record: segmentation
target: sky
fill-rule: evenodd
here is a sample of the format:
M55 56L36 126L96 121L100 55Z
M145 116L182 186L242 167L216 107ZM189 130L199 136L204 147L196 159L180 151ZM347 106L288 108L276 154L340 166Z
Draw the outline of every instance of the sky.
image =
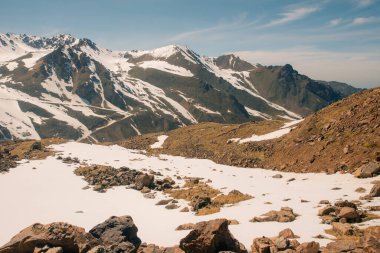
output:
M371 87L380 86L380 0L207 0L52 0L0 0L0 33L8 32L43 36L47 37L65 33L81 38L86 37L103 47L115 50L150 49L171 44L185 45L201 55L216 56L233 52L249 62L267 65L276 65L291 64L301 73L318 80L341 81L360 87Z

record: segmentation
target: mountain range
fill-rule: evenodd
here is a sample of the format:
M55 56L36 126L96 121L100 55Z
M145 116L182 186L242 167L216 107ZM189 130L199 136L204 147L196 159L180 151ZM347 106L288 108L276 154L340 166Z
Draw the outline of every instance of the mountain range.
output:
M314 80L297 72L291 65L277 66L264 66L247 62L232 54L224 55L215 58L203 56L184 46L172 45L146 51L112 51L101 47L88 39L79 39L69 35L61 35L49 38L6 33L0 35L0 139L35 139L56 137L93 142L121 140L133 136L147 133L165 131L201 122L240 123L270 119L299 119L358 91L358 89L343 83Z

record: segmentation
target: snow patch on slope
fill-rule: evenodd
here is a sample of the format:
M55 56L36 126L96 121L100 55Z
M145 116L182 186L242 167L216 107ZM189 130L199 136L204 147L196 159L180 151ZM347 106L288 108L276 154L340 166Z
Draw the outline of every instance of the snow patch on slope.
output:
M145 69L151 68L159 70L173 74L188 77L193 77L194 75L188 70L182 67L177 66L173 65L170 64L165 61L145 61L137 65L140 67L141 67Z
M150 144L150 148L155 149L162 148L163 145L165 141L169 136L166 135L162 135L157 137L157 142L151 145Z
M283 127L276 131L271 132L263 135L252 135L251 137L242 139L239 140L239 143L253 142L258 141L268 140L278 138L288 133L292 130L292 126L302 121L302 119L300 120L293 121L286 123L285 123Z

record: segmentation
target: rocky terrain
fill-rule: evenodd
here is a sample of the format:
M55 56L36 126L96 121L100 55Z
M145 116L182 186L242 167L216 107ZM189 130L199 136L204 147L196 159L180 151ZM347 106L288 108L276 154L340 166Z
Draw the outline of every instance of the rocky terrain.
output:
M0 139L21 139L62 138L92 142L121 140L136 135L172 130L187 125L203 122L240 123L270 119L294 119L314 112L359 90L349 85L317 81L300 74L289 65L281 66L265 66L249 63L233 55L224 55L216 58L200 56L192 50L183 46L173 45L148 51L112 51L101 47L88 39L79 39L66 34L48 38L6 33L0 35Z
M295 126L289 133L278 138L271 138L267 140L242 142L241 140L247 138L253 134L257 136L264 135L275 131L283 126L285 121L267 121L234 125L227 125L206 123L179 129L165 133L168 137L159 149L150 148L160 134L141 136L117 143L126 147L144 149L148 150L152 153L164 153L189 157L206 158L211 159L218 163L248 167L260 167L282 171L307 172L326 172L330 173L343 172L355 173L358 177L365 177L367 172L371 175L380 173L380 87L355 94L331 105L307 117Z
M38 141L33 140L27 141L5 141L1 142L0 151L0 173L7 172L11 168L17 167L17 161L24 159L32 160L43 159L53 154L54 153L51 149L47 148L48 145L62 143L64 142L64 140L56 139L44 139L46 140Z
M197 223L187 236L181 239L178 246L170 247L160 247L153 244L142 243L137 234L138 230L131 216L112 217L97 225L87 232L82 228L66 223L57 222L45 225L37 223L23 230L12 238L7 244L0 248L0 253L27 253L31 252L42 253L61 253L65 252L82 253L108 253L137 253L213 253L224 252L245 253L249 252L240 242L233 237L228 228L228 221L224 218ZM321 247L316 241L299 243L295 234L289 229L285 229L279 232L278 236L255 238L252 243L250 252L254 253L277 252L311 253L346 252L378 252L380 241L380 227L372 227L364 230L357 231L358 238L339 239L335 242L330 243L325 247Z

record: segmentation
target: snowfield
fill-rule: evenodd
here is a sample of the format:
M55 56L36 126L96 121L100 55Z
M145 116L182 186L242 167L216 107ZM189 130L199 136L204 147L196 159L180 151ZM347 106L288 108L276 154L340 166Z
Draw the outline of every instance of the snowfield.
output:
M54 157L36 161L22 161L17 168L11 169L9 173L0 174L0 202L2 206L0 218L0 245L5 244L14 235L27 226L37 222L44 223L63 221L89 229L113 215L131 215L139 230L138 234L142 241L164 246L176 245L190 231L175 231L176 227L181 224L219 218L237 219L241 224L229 226L235 237L249 248L254 238L261 236L274 236L284 228L291 228L300 238L300 242L314 240L324 245L330 241L312 238L331 227L321 223L317 215L319 201L325 199L333 202L340 199L355 200L365 194L355 193L355 188L362 187L369 191L372 186L370 182L380 178L358 179L349 174L334 174L336 175L281 173L284 177L278 180L271 177L279 172L260 169L241 168L215 164L211 160L193 159L163 155L159 157L150 157L141 152L127 149L117 146L104 146L70 142L52 146L64 157L68 156L75 157L90 164L112 165L117 168L123 166L138 170L149 169L160 172L165 176L195 176L213 180L211 186L226 193L234 189L253 195L253 199L238 204L234 206L222 208L221 213L205 216L196 216L192 213L178 212L186 203L179 200L180 209L170 210L154 205L161 199L167 198L157 191L156 199L147 199L140 192L122 187L116 187L104 193L95 192L91 189L82 190L87 184L82 178L74 175L73 171L77 165L66 164ZM271 210L277 210L285 206L291 207L300 215L294 222L286 223L269 222L252 223L248 220ZM374 220L364 225L380 225L380 220ZM380 199L376 198L369 204L380 205ZM296 178L291 182L286 182L291 178ZM331 190L337 186L341 190ZM178 184L184 181L176 180ZM273 204L263 204L269 201ZM307 199L307 203L300 202Z

